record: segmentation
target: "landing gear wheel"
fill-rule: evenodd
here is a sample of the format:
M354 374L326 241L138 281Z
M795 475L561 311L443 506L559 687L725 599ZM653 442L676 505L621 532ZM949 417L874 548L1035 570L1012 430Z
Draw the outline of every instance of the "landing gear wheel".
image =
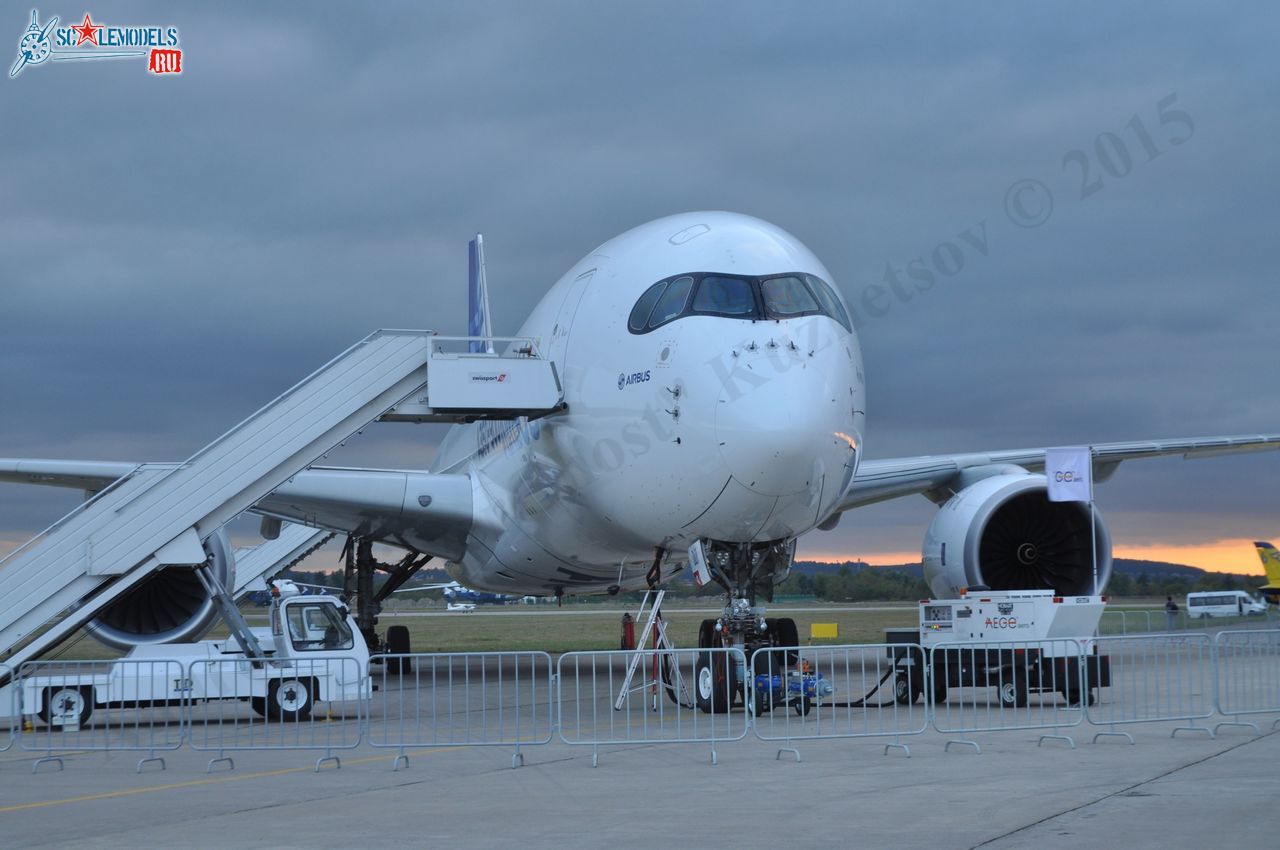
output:
M92 712L92 692L90 687L81 688L70 686L45 688L44 700L38 714L41 720L52 728L62 729L66 725L70 725L72 717L76 718L75 723L81 726L85 725ZM55 717L63 721L57 724L52 723Z
M776 626L773 632L775 646L792 647L799 647L799 635L795 621L791 618L778 618L775 622ZM783 653L785 665L789 667L796 664L799 657L799 649L791 649Z
M389 654L396 655L406 655L411 652L409 631L405 625L396 625L388 628L387 633L387 649ZM386 671L391 674L412 673L412 660L405 658L387 658L386 663Z
M1028 700L1028 687L1025 675L1017 671L1010 673L1004 673L998 685L997 691L1001 709L1006 709L1026 707Z
M267 698L268 713L271 718L289 722L305 720L310 716L314 701L314 680L306 679L286 679L282 680L274 680L269 684Z
M697 707L704 713L713 714L726 713L729 709L732 698L731 682L727 653L702 651L698 655L695 674Z
M715 636L715 620L711 619L705 619L700 623L698 641L698 647L703 649L712 647Z

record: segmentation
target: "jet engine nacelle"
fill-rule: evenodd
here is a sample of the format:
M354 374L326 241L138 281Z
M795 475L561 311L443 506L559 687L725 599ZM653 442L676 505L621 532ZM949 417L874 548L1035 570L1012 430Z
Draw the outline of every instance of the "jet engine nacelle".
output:
M982 585L994 590L1052 589L1060 596L1100 595L1108 582L1112 568L1110 535L1102 516L1094 510L1091 527L1090 504L1077 502L1049 502L1046 478L1041 474L1015 472L990 475L962 489L942 506L927 531L923 548L924 574L934 598L957 598L963 589Z
M192 568L167 567L149 577L133 590L105 609L85 628L96 638L107 645L123 649L145 644L175 643L199 640L213 624L218 615L217 607ZM224 587L231 589L234 584L234 551L222 530L217 530L204 544L210 558L209 565Z

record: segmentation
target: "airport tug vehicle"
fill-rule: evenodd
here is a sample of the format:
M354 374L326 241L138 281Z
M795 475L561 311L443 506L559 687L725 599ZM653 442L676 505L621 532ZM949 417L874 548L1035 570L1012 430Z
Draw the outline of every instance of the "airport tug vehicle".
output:
M272 583L269 630L248 629L230 639L138 646L118 662L82 664L90 672L31 676L22 681L23 714L34 714L53 728L77 728L86 722L95 708L177 705L184 701L232 700L247 701L256 713L270 720L297 721L308 719L316 702L356 700L369 697L370 681L365 673L371 653L344 602L328 595L305 595L292 581L278 580ZM202 661L240 662L214 665L195 664Z
M995 687L1001 708L1025 707L1030 693L1059 693L1072 705L1078 705L1085 696L1091 705L1097 700L1097 688L1111 685L1109 657L1098 654L1096 644L1091 644L1107 599L1102 596L1061 596L1050 590L1003 590L973 589L957 599L930 599L919 602L919 629L886 629L887 652L894 665L894 700L908 706L929 691L935 704L945 701L949 687ZM1084 683L1079 657L1084 649ZM1081 692L1086 683L1089 689L1087 696Z
M819 672L815 672L807 661L798 658L793 669L772 672L780 665L771 664L768 672L757 672L754 678L755 699L752 706L754 713L763 713L779 707L790 706L800 716L808 715L814 704L823 699L834 696L836 688Z

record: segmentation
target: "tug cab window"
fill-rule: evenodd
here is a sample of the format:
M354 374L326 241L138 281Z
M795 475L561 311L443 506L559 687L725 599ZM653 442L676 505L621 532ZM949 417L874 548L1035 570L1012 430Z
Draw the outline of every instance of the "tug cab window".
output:
M643 334L688 315L704 315L755 321L788 319L808 315L826 315L851 331L849 318L838 297L828 284L812 275L784 274L757 278L709 273L696 273L676 276L654 284L642 294L634 306L628 320L629 330L635 334Z
M353 648L353 635L344 618L340 617L336 607L330 603L310 605L290 605L287 610L287 617L290 639L295 649L303 651L344 650Z

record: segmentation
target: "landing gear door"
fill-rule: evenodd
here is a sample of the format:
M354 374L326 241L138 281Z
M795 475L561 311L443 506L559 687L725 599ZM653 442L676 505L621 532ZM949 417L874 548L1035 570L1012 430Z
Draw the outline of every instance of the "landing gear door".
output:
M702 587L711 581L711 573L706 558L703 542L699 541L689 548L689 562L694 583L698 587Z

